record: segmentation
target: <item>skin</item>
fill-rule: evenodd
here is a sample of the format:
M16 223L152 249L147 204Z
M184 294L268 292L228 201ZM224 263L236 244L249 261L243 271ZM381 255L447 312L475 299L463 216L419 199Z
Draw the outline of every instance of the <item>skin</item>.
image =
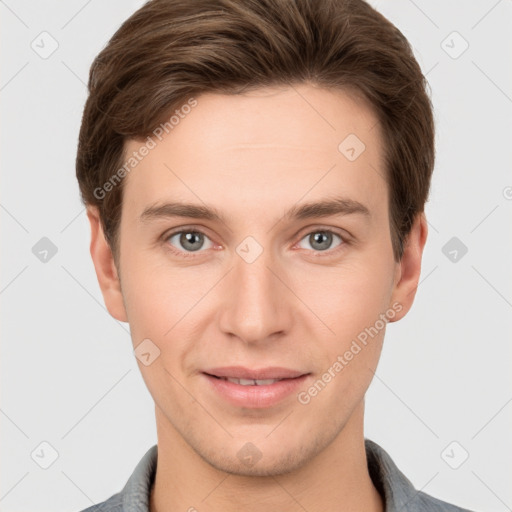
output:
M212 367L240 365L250 368L280 366L311 373L303 390L319 379L365 328L373 326L381 313L394 309L394 322L403 318L412 305L418 283L427 229L424 213L417 216L400 262L393 260L380 126L369 105L355 94L304 84L295 87L267 88L236 96L209 94L198 96L196 107L126 176L120 230L119 261L115 262L101 228L96 208L87 208L92 232L91 253L106 306L113 318L129 323L134 347L149 337L161 353L148 367L137 361L145 382L155 402L158 443L158 465L150 502L150 512L178 510L221 511L341 511L383 511L383 503L368 474L363 433L364 397L377 366L385 333L385 327L306 405L299 403L295 393L271 408L251 409L230 405L207 385L201 371ZM299 220L282 217L291 206L333 198L336 194L364 203L371 215L335 215ZM224 215L225 222L177 217L140 220L145 208L170 201L181 201L212 206ZM355 161L349 161L337 147L352 132L367 146ZM247 236L252 236L264 251L250 264L235 251ZM194 243L201 249L193 252L169 231L201 231L205 236ZM249 441L257 448L262 458L249 468L236 454ZM328 228L335 233L324 251L311 235ZM139 149L142 142L131 140L126 145L126 155Z

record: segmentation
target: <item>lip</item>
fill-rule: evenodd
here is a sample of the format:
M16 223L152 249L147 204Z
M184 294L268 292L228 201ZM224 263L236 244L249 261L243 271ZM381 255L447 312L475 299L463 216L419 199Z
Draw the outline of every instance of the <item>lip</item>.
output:
M254 409L260 409L272 407L298 391L304 384L304 382L311 374L279 367L274 367L252 370L241 367L226 367L207 370L201 374L215 394L233 406ZM259 380L274 379L282 379L271 384L261 385L243 385L221 379L221 377L230 378Z
M264 380L265 379L291 379L299 377L306 373L301 371L280 367L269 367L258 369L250 369L240 366L228 366L230 367L211 368L213 369L204 370L204 373L218 377L222 377L242 379Z

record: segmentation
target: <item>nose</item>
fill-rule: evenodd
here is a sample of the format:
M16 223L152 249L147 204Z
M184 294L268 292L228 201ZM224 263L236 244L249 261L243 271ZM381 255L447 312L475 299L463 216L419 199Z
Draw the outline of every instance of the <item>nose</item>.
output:
M254 261L247 260L237 254L234 255L233 267L222 284L223 288L222 293L225 298L220 316L220 328L223 333L236 337L248 344L263 343L271 341L289 332L292 324L293 308L293 294L286 285L287 279L286 274L270 256L270 251L263 250L262 254Z

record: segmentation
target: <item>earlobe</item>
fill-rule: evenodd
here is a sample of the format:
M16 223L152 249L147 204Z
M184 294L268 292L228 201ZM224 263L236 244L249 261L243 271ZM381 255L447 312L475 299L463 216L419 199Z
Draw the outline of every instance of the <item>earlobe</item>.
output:
M397 278L395 282L391 302L391 304L398 303L402 306L399 314L394 317L391 321L397 321L404 317L410 309L413 303L418 285L421 272L421 265L423 252L427 237L428 231L427 223L424 211L417 215L405 244L402 258L398 265L396 274Z
M90 251L99 285L103 296L106 307L110 314L119 321L128 322L122 294L120 281L110 246L105 238L99 215L98 208L91 206L87 206L87 216L89 220L91 229L91 236Z

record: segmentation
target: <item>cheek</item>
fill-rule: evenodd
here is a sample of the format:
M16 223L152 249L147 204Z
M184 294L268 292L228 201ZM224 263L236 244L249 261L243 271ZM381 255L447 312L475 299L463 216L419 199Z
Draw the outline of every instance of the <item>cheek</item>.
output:
M318 407L326 407L338 410L341 416L349 413L351 408L359 401L366 391L371 381L379 359L386 327L385 315L388 309L391 293L389 267L382 259L354 260L330 269L327 274L324 268L315 273L309 272L306 280L302 280L300 296L307 297L307 304L328 328L323 335L317 337L317 353L321 369L317 377L320 381L311 392L321 394L315 401ZM306 393L305 399L309 399L309 393ZM311 319L317 323L319 319Z
M307 273L301 273L301 277L295 279L295 288L299 297L303 298L305 305L328 327L326 339L335 339L341 342L346 342L362 330L373 325L381 313L385 313L392 292L390 267L382 262L368 261L344 261L337 267L311 267Z
M194 332L215 309L211 307L212 295L207 294L214 286L218 278L213 269L206 269L203 273L199 267L181 268L172 268L159 262L143 261L142 256L132 261L123 283L123 292L134 348L145 339L149 339L160 349L161 359L170 370L178 364L177 353L183 358L192 348L186 340L195 339Z
M122 285L123 295L134 346L145 338L153 339L158 345L165 334L173 325L174 319L179 312L181 300L179 300L181 288L179 281L173 283L162 273L157 270L148 262L139 257L130 258L131 254L127 252L124 256L121 269L122 275Z
M366 392L371 382L379 360L387 323L385 314L388 310L387 291L381 280L372 278L358 279L359 274L352 274L352 278L340 279L339 283L333 281L323 289L325 293L319 315L332 332L326 331L325 335L318 338L316 348L320 363L320 368L314 388L306 391L305 400L313 399L317 407L337 411L335 421L341 421L348 416Z
M143 275L139 276L141 281L135 282L136 276L131 277L132 285L126 290L126 305L128 318L134 343L140 338L149 338L159 345L163 345L166 339L171 336L181 318L185 316L188 310L192 307L189 303L193 303L180 290L179 283L174 282L167 287L165 280L161 279L155 282L153 276Z

